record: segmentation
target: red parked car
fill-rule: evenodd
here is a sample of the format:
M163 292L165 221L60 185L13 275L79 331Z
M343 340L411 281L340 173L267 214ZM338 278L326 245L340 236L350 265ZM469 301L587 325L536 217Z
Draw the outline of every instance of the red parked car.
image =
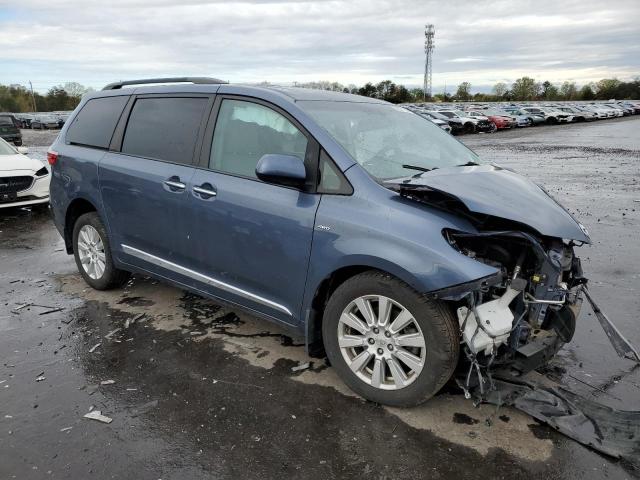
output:
M517 126L517 120L513 117L504 114L500 112L487 111L483 112L496 127L498 129L506 129L513 128Z

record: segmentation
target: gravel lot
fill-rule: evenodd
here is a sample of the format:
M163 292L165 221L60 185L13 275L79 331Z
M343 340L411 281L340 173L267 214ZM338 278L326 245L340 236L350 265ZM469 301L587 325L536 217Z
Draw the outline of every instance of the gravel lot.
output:
M0 478L185 479L216 478L452 478L638 478L638 467L599 455L512 409L473 405L451 387L421 407L407 410L387 408L355 398L321 360L307 358L299 340L272 325L146 278L136 277L123 291L95 292L83 283L47 213L0 209L0 466ZM640 346L637 313L640 307L640 118L630 117L588 124L534 128L459 138L484 157L527 175L543 185L587 226L595 243L579 251L594 296L628 339ZM640 410L640 369L618 358L586 305L573 343L564 347L550 371L573 390L619 408ZM47 147L58 132L23 131L33 157L44 159ZM82 418L92 405L113 420L109 425ZM292 367L312 360L311 369L293 372ZM23 303L35 304L16 310Z

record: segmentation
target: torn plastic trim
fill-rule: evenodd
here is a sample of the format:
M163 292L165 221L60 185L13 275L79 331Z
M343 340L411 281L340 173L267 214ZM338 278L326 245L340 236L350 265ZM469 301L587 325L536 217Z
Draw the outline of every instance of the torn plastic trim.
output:
M634 347L620 332L617 328L600 309L591 296L587 288L583 287L582 291L591 306L593 311L602 327L610 342L620 357L628 359L640 364L640 355Z
M465 391L465 395L473 398L476 403L489 403L499 407L509 405L554 428L568 437L599 452L617 458L622 458L635 464L640 463L640 411L630 411L618 410L601 404L572 392L565 387L533 372L525 377L514 378L507 372L496 372L490 389L486 392L477 384L469 391Z
M481 289L485 289L500 284L503 279L502 271L498 271L493 274L475 280L447 287L429 292L427 292L427 296L433 299L459 301L470 293Z

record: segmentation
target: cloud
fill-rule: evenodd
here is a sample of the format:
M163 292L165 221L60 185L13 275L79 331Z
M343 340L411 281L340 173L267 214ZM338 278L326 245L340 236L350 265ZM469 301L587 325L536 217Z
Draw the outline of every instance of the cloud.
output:
M636 0L622 0L612 4L599 1L528 1L487 0L473 4L469 2L352 0L252 0L233 2L194 0L179 3L174 0L90 2L82 0L22 0L18 2L0 1L0 83L24 83L31 79L39 91L66 81L77 81L97 88L117 79L157 76L209 75L235 82L269 82L282 83L327 80L358 84L389 78L407 84L421 85L424 59L423 42L424 23L436 24L433 83L453 85L466 80L479 87L529 74L540 80L561 81L569 79L582 83L605 77L629 78L640 73L640 10Z

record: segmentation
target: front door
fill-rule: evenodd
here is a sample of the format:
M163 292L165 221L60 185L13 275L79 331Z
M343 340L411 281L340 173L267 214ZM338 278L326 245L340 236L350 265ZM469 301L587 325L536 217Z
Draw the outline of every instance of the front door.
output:
M212 139L205 138L203 152L206 164L195 172L189 197L190 204L192 248L190 252L190 268L202 275L201 281L206 289L213 294L294 325L300 321L300 311L304 290L316 212L321 196L298 189L264 183L255 177L255 168L262 155L278 153L295 155L308 165L313 154L312 141L286 114L267 104L236 98L218 99L212 118L217 118Z

